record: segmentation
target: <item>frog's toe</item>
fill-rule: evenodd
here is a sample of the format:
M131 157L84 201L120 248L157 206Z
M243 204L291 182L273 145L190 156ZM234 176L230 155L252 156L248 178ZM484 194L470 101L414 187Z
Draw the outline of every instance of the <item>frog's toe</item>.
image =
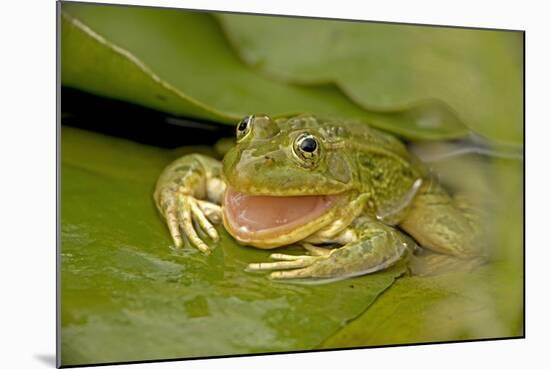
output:
M199 236L194 228L192 219L193 211L192 201L190 197L184 197L181 202L182 204L181 208L179 212L179 224L182 229L189 240L197 249L205 254L210 254L210 249L206 244ZM200 225L200 220L198 220L198 221Z
M311 265L315 262L317 258L313 256L298 256L282 254L272 254L270 257L276 260L282 260L280 261L272 262L256 263L252 263L247 266L246 271L261 271L280 270L302 268Z
M218 241L219 236L214 226L210 222L200 207L197 203L197 200L192 199L190 202L191 211L196 220L199 225L208 235L213 241Z
M325 256L329 255L331 250L323 247L318 247L306 242L301 242L300 245L305 249L312 255L317 256Z
M178 223L178 219L174 211L168 211L166 215L167 222L169 230L169 231L174 242L176 248L181 248L183 244L183 241L182 236L180 232L180 228Z
M311 266L299 269L284 271L275 271L270 273L269 278L273 280L298 279L304 279L308 278L315 277L315 269Z
M292 255L286 254L274 253L270 255L270 258L276 260L298 260L304 258L309 258L309 256L305 255Z
M222 222L222 211L221 206L218 205L214 203L207 201L200 200L196 200L197 203L200 208L204 214L212 223L217 224L221 224Z

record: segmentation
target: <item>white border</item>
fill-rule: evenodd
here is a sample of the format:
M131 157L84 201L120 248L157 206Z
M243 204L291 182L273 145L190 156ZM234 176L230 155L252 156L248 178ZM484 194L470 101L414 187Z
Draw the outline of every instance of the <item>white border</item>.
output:
M117 368L212 368L229 365L242 368L321 367L369 368L407 367L438 368L468 368L485 367L516 368L545 362L549 323L548 285L550 266L548 220L547 212L550 187L547 165L549 132L548 115L548 69L550 65L547 14L542 2L478 1L363 1L341 0L322 3L303 0L280 0L269 2L195 0L169 0L144 1L132 0L115 2L146 5L344 18L500 28L525 29L527 33L527 183L527 339L521 340L422 346L301 354L219 359L121 366ZM2 338L1 367L52 367L55 342L55 278L55 5L53 0L28 0L3 3L0 25L1 74L0 127L1 173L0 203L1 291L0 333Z

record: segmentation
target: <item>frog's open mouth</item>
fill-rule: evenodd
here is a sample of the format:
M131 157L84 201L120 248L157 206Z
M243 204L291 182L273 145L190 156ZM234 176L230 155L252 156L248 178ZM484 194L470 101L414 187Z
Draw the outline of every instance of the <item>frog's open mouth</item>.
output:
M322 219L335 205L342 195L291 196L260 196L244 194L229 187L226 191L223 202L224 220L226 227L231 234L241 242L259 247L268 248L291 243L308 235L304 228L308 228L312 234L316 227L304 227L314 223L320 227L327 223ZM295 233L301 228L302 232Z

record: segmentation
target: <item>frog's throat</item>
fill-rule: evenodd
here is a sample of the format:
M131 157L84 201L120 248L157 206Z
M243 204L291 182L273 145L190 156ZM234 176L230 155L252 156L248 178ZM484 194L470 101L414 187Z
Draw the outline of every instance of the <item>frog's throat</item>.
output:
M344 195L292 196L256 196L244 194L229 187L225 193L223 201L223 219L225 227L230 234L241 243L265 249L273 248L294 243L303 239L332 222L335 218Z

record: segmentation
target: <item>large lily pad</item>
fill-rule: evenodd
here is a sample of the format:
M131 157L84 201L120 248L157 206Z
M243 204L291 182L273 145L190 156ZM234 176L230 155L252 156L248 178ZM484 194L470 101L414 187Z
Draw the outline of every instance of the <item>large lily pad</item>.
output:
M306 112L322 115L364 120L372 125L408 138L433 139L460 137L467 133L467 129L454 113L438 102L428 102L411 106L392 106L391 111L383 112L365 109L353 102L334 86L295 86L263 76L243 63L229 44L219 25L211 14L167 9L63 3L61 24L62 84L100 95L132 102L174 114L217 121L229 124L252 112L262 112L274 115L284 115Z
M301 350L314 348L359 315L405 271L402 265L380 273L322 285L293 284L272 282L261 274L251 274L243 271L247 263L267 260L269 252L237 245L226 233L212 255L206 257L192 249L174 250L165 225L157 213L152 200L152 192L157 176L167 163L182 154L182 150L163 150L72 128L62 128L61 201L61 360L63 365L89 364L94 363ZM195 151L202 149L189 147L184 150Z
M487 266L472 272L457 272L434 276L404 278L399 280L360 317L322 343L318 348L329 348L404 344L509 337L523 336L522 313L521 307L522 299L521 278L505 278L511 285L503 286L504 280L497 282L494 266ZM494 287L505 290L504 294L495 294ZM511 305L505 315L501 314L502 308Z
M369 110L388 110L401 109L430 101L439 101L458 114L459 119L476 132L504 142L521 143L523 122L523 63L522 59L523 33L515 32L420 26L280 17L264 17L228 14L217 16L242 59L260 71L277 79L304 85L334 83L354 101Z

